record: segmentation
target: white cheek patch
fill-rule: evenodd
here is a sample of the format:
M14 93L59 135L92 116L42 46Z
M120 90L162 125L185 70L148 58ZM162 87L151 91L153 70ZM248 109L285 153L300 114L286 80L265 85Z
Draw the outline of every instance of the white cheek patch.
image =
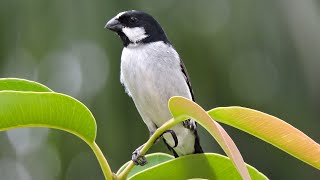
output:
M147 37L149 36L147 35L146 34L145 29L141 27L136 27L132 28L126 27L122 29L123 32L128 38L131 42L136 43L139 41L140 41L146 38Z

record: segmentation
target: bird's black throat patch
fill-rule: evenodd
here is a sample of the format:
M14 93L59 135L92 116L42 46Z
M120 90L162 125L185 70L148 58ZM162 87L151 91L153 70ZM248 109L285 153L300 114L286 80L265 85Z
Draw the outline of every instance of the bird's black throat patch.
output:
M116 33L118 34L118 35L121 39L123 43L123 46L126 47L131 43L132 43L126 35L121 31L120 31Z

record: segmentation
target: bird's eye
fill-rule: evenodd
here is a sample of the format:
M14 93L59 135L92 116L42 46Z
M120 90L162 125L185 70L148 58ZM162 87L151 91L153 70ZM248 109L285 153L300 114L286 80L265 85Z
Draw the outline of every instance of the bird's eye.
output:
M139 20L135 17L130 17L129 20L130 23L135 23Z

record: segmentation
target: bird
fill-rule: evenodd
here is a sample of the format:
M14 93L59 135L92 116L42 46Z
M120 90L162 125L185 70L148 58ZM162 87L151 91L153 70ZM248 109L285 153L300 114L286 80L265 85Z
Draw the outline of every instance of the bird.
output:
M151 136L154 132L172 117L168 105L168 100L174 96L181 96L194 101L194 97L189 76L186 67L161 26L156 19L146 12L133 10L121 12L106 23L105 28L115 32L120 38L123 44L123 48L121 56L120 75L120 81L124 87L127 94L132 98L135 105L144 122L147 126ZM175 157L199 153L203 153L197 130L197 124L193 119L188 119L176 125L166 132L170 132L162 135L164 142ZM143 145L133 151L132 160L136 165L143 165L147 163L145 157L139 153Z

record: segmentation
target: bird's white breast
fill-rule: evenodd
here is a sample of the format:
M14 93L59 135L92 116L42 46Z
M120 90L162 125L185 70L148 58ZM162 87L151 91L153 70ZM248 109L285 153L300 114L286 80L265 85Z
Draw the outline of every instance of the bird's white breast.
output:
M128 47L123 49L121 60L121 80L130 96L132 97L144 121L153 121L158 127L160 126L171 117L170 113L167 106L167 103L170 97L179 95L185 97L192 98L183 74L181 70L179 57L176 51L168 45L161 42L155 42L149 44L134 46L136 47Z
M191 94L181 69L179 56L175 50L168 45L161 42L155 42L147 44L128 47L123 49L121 60L121 81L124 85L128 94L132 97L137 108L143 120L146 124L150 131L154 131L156 127L159 127L172 117L167 105L170 97L175 96L182 96L191 99ZM192 132L188 129L184 128L182 124L178 124L172 128L177 135L179 144L175 149L180 156L194 152L194 144L195 138ZM164 137L167 143L172 147L174 146L174 142L170 134L165 134Z

